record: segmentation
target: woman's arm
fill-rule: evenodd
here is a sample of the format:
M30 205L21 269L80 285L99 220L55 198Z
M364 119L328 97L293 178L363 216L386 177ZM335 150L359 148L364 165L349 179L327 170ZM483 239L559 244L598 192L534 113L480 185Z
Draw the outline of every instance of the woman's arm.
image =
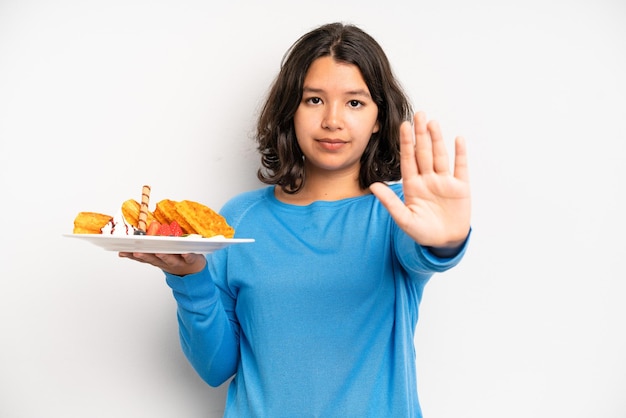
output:
M201 272L184 277L176 276L166 273L166 280L173 292L178 308L177 313L179 325L179 333L182 350L200 377L212 386L218 386L222 384L236 372L239 359L239 335L236 326L232 323L222 302L222 294L212 280L206 266Z

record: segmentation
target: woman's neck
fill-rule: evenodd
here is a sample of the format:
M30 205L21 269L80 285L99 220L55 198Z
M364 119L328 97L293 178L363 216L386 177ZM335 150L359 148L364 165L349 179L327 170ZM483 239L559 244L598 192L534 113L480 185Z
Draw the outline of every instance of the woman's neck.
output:
M275 195L277 199L285 203L297 205L307 205L319 200L328 201L333 201L370 194L369 189L360 189L358 178L358 173L313 173L307 172L306 182L300 191L294 194L289 194L285 192L279 187L275 187Z

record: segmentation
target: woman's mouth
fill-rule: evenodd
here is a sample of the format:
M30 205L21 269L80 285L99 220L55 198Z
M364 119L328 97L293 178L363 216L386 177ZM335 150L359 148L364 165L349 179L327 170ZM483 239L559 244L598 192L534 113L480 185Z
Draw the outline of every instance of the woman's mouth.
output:
M318 139L317 141L320 146L321 147L326 150L333 151L339 150L341 148L345 145L347 144L347 142L342 140L337 139L333 139L325 138L323 139Z

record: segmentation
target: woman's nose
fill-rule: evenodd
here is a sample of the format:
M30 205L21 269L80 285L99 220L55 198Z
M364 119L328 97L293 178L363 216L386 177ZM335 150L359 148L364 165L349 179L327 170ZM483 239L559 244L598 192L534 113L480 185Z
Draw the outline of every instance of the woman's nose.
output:
M326 107L326 109L322 123L322 127L326 129L332 129L330 130L340 129L343 123L342 118L341 110L339 106L334 104Z

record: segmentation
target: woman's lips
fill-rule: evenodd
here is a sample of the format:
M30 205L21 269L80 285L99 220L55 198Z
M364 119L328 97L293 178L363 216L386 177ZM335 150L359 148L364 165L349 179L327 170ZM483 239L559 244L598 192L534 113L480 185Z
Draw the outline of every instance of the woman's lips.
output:
M338 150L344 146L347 142L342 140L336 139L329 139L325 138L327 139L321 139L317 140L318 143L322 148L327 150L334 151Z

